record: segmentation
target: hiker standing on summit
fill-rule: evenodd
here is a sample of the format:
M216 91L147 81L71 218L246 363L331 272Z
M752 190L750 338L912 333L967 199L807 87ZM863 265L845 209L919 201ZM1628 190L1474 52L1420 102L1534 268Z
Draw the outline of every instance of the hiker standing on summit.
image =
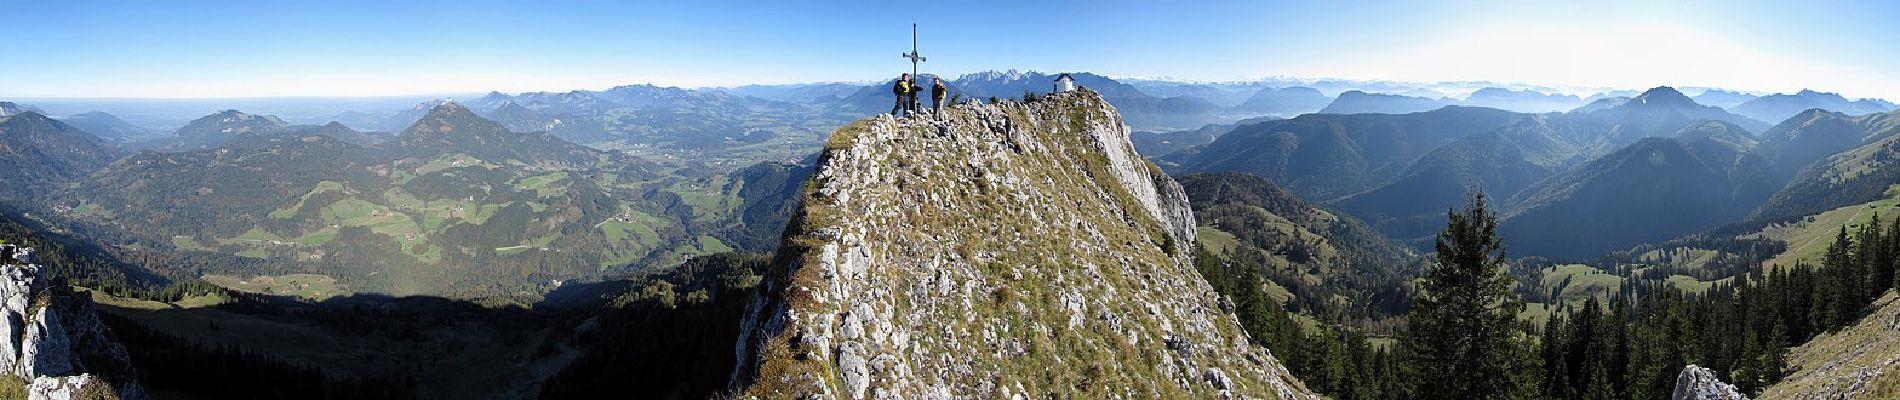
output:
M893 92L896 98L896 102L891 112L894 117L903 117L914 111L914 105L915 95L917 91L909 73L903 73L893 86Z
M948 90L939 77L933 77L933 85L931 89L932 107L933 117L941 118L942 113L942 103L948 95Z

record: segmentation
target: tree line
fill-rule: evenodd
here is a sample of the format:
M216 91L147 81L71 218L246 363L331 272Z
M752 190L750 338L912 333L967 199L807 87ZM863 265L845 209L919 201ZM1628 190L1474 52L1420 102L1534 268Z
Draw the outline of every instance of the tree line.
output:
M1875 215L1873 222L1839 230L1819 265L1762 266L1758 260L1748 272L1699 292L1686 291L1657 280L1629 279L1615 292L1589 298L1579 307L1563 307L1539 327L1517 317L1524 307L1498 234L1496 217L1481 196L1474 196L1463 212L1450 212L1446 229L1437 236L1435 259L1419 280L1406 326L1397 338L1372 340L1348 327L1304 326L1266 294L1258 264L1197 248L1196 267L1225 299L1253 340L1271 350L1308 388L1338 399L1466 399L1470 398L1627 399L1668 398L1684 365L1702 365L1751 396L1787 375L1789 347L1859 321L1872 301L1900 283L1894 267L1900 254L1900 218L1885 224Z
M228 345L207 345L165 334L126 319L101 312L100 317L110 328L112 333L125 348L137 372L139 383L156 394L207 399L412 399L413 379L334 376L314 367Z

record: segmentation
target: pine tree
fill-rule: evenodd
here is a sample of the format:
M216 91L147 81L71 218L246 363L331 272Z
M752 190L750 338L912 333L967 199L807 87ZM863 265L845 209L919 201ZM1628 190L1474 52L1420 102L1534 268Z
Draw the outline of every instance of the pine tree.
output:
M1605 327L1610 333L1606 336L1609 354L1606 363L1609 369L1609 377L1612 381L1615 397L1620 398L1630 398L1629 370L1628 365L1630 361L1629 332L1626 325L1629 317L1629 305L1626 296L1619 295L1612 302L1611 312L1607 317Z
M1536 386L1526 384L1535 378L1525 366L1532 356L1520 343L1516 316L1523 306L1512 291L1514 282L1504 274L1505 255L1495 215L1488 209L1483 195L1472 196L1464 213L1448 212L1448 225L1436 238L1436 260L1420 281L1412 312L1408 317L1409 336L1407 341L1417 372L1418 396L1422 398L1465 399L1526 398L1535 396Z
M1843 306L1854 290L1849 283L1851 276L1846 274L1851 263L1848 251L1851 241L1847 234L1846 226L1840 228L1836 239L1826 250L1814 294L1815 298L1811 308L1812 324L1819 330L1829 330L1845 319L1842 315Z
M1881 223L1880 216L1876 213L1867 227L1866 236L1862 240L1866 243L1863 247L1865 270L1868 278L1863 285L1867 288L1865 298L1869 300L1879 297L1891 284L1894 278L1893 273L1893 266L1895 262L1895 256L1893 244L1897 239Z
M1760 365L1760 378L1764 386L1778 383L1785 374L1788 350L1787 345L1787 336L1785 327L1780 324L1776 324L1772 328L1768 337Z
M1591 364L1588 376L1589 383L1586 387L1582 398L1588 400L1610 400L1616 398L1614 386L1611 382L1607 367L1601 363Z
M1569 375L1563 378L1569 381L1569 386L1577 391L1571 398L1581 395L1587 398L1590 390L1595 389L1595 374L1603 361L1599 334L1602 316L1595 298L1591 297L1586 302L1582 309L1574 314L1567 340L1568 366Z
M1900 218L1895 218L1887 232L1886 250L1889 258L1887 263L1875 267L1886 271L1885 274L1889 277L1889 281L1882 283L1891 287L1900 288Z
M1272 328L1272 314L1275 310L1271 301L1260 288L1263 282L1258 273L1249 268L1242 267L1235 278L1234 289L1234 300L1237 316L1242 325L1255 340L1265 343L1273 343L1273 337L1284 332L1275 332Z
M1742 340L1742 348L1741 353L1730 374L1730 378L1744 393L1752 393L1762 385L1760 370L1758 362L1762 353L1761 346L1761 340L1753 328L1746 328Z
M1334 394L1340 393L1342 377L1344 369L1339 341L1331 333L1327 328L1306 337L1303 343L1308 347L1301 363L1299 377L1308 387L1320 392Z
M1543 390L1544 397L1550 399L1564 399L1570 396L1568 363L1567 358L1567 334L1564 319L1558 315L1552 315L1545 323L1540 340L1540 355L1543 360L1544 366L1545 386Z

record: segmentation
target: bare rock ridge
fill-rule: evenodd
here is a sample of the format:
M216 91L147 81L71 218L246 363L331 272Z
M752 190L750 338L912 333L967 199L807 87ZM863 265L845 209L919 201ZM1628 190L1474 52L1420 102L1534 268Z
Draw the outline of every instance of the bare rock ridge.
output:
M952 106L941 119L876 117L853 122L833 134L775 261L783 268L768 279L767 294L756 304L734 353L742 361L733 378L733 391L745 398L1314 398L1269 352L1251 343L1236 320L1191 265L1194 219L1181 187L1134 151L1120 115L1098 94L1085 89L1028 102Z
M127 352L112 337L98 317L90 299L61 286L49 284L39 274L41 267L32 263L32 249L0 244L0 372L30 381L26 389L30 399L61 399L90 398L80 394L111 393L122 399L145 399L142 389L137 385Z
M1679 375L1676 385L1671 397L1674 400L1747 400L1747 397L1741 394L1734 385L1721 382L1713 371L1707 368L1694 365L1687 365Z

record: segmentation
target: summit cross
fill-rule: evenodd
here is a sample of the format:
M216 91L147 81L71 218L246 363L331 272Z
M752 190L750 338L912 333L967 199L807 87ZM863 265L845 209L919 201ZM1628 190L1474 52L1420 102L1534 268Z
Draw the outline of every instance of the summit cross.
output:
M927 61L926 58L920 55L917 49L917 25L913 22L913 50L910 52L902 54L901 56L910 60L913 65L913 69L912 76L917 76L918 70L918 63Z

